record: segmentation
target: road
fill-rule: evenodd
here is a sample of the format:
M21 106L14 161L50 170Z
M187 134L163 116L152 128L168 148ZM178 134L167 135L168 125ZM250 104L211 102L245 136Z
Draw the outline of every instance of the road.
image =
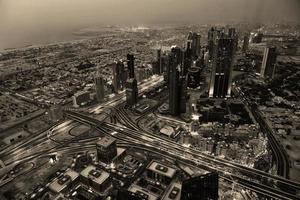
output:
M300 199L300 197L292 194L274 186L275 185L268 185L262 181L266 178L273 181L274 183L279 182L287 187L297 189L295 190L300 190L300 184L281 177L277 177L254 169L245 167L225 160L215 158L204 154L194 149L187 147L185 147L170 140L166 139L162 139L158 136L154 136L143 132L140 130L135 130L114 124L106 123L99 123L99 121L77 113L68 113L69 116L78 121L95 126L104 127L112 131L118 132L118 139L122 137L128 139L132 144L136 143L139 145L143 145L150 149L152 148L165 154L170 154L177 159L182 159L188 162L192 162L196 165L202 165L207 167L211 170L215 170L219 172L219 174L228 178L233 178L237 182L243 186L261 194L263 193L269 197L283 199Z
M167 138L162 138L158 135L141 130L133 121L129 119L123 111L119 115L123 120L125 126L122 126L97 120L92 116L96 113L104 111L108 107L113 107L118 104L124 102L124 92L111 100L101 105L90 110L84 114L72 111L66 111L67 116L73 119L70 123L75 123L74 121L90 125L103 132L117 138L119 142L125 142L135 147L143 148L148 151L153 151L172 158L194 166L198 166L205 169L218 171L221 177L232 182L233 181L248 189L272 198L283 199L300 199L299 196L294 195L276 186L276 182L281 184L279 185L299 191L300 191L300 183L291 181L282 177L276 176L254 169L245 167L238 164L209 155L203 153L195 149L183 146ZM7 165L7 169L11 169L16 164L24 162L42 156L44 156L52 152L56 152L60 149L67 148L69 144L75 145L75 147L82 148L82 144L77 143L83 140L85 144L94 144L96 138L84 138L76 137L69 141L59 143L52 147L45 150L35 147L28 152L24 152L20 149L17 154L12 156L9 163L7 159L3 161ZM144 84L139 86L140 91L140 95L146 92L154 86L159 85L161 77L157 77ZM51 137L43 137L38 141L41 143L51 140ZM262 181L268 180L269 185ZM7 151L6 153L8 156L11 151ZM25 147L30 144L24 144ZM116 135L110 133L118 133ZM63 125L60 129L65 127Z
M275 158L276 163L277 173L278 175L288 179L289 177L289 170L290 166L288 157L285 151L274 135L273 130L268 125L263 117L262 113L258 110L257 106L248 100L240 89L236 88L233 88L233 92L240 96L240 98L244 103L247 107L248 106L252 113L254 117L260 126L263 133L267 136L269 145L270 145L273 154Z

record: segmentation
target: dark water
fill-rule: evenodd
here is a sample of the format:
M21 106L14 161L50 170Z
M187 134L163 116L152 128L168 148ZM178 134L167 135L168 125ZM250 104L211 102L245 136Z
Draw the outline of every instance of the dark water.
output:
M208 23L234 21L266 21L270 22L287 21L300 21L300 0L0 0L0 50L7 48L16 47L16 48L32 44L44 44L58 41L73 40L72 32L82 28L96 25L119 24L148 24L181 22L198 23Z

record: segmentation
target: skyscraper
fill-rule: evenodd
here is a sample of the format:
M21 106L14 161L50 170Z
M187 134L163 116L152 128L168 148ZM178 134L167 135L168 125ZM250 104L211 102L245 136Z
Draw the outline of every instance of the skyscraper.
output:
M218 198L218 174L214 172L212 173L206 174L191 178L187 180L183 181L182 185L181 200L217 200Z
M96 97L98 102L102 102L104 98L105 95L104 90L104 81L102 77L100 76L96 76L94 80L95 84Z
M187 44L184 54L183 69L182 68L183 72L183 75L186 75L188 73L188 69L191 67L192 63L192 42L193 41L189 40L188 39Z
M126 83L126 101L127 105L132 106L133 106L137 103L138 99L138 90L137 83L136 79L132 78L130 79L128 79Z
M196 59L200 56L201 52L201 43L200 45L201 35L199 34L194 32L192 35L192 55L194 59Z
M129 79L134 78L135 78L134 67L134 61L135 59L133 54L127 54L127 64L129 75Z
M276 47L272 46L268 46L266 47L265 47L263 59L261 67L260 75L265 78L270 78L270 79L274 78L275 71L276 65L277 54L276 51Z
M231 96L231 88L233 64L236 45L236 39L222 33L216 40L213 46L212 65L212 71L211 76L209 93L209 97L220 98L225 98ZM230 34L232 37L232 32Z
M170 73L169 78L169 110L170 114L176 116L186 111L186 83L184 77L180 77L180 65L178 65L176 59L176 55L172 54L170 55L169 62Z
M124 62L123 64L122 60L120 60L116 62L113 65L113 83L114 91L117 92L122 89L123 89L125 81L125 71Z
M157 57L156 68L156 72L157 74L161 74L163 71L162 55L162 51L161 49L157 49Z
M208 45L209 59L212 59L214 45L215 39L216 30L213 26L208 32Z

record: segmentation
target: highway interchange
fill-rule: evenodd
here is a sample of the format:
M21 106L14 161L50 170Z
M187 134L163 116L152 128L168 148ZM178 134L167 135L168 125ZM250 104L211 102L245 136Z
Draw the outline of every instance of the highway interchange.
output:
M70 120L66 121L63 125L56 125L50 129L39 134L1 152L1 158L6 167L0 168L0 175L3 176L10 171L17 165L40 157L67 152L75 152L84 149L88 150L94 148L97 137L88 137L76 136L67 141L55 141L49 132L59 131L68 125L71 128L77 126L79 122L90 126L102 132L118 139L118 145L121 146L135 148L159 154L174 159L179 162L212 171L217 171L222 179L239 185L244 188L270 198L287 200L292 199L300 199L300 196L295 195L292 191L300 191L300 183L294 182L285 178L285 169L279 168L281 176L277 176L254 169L243 166L229 161L205 154L195 149L181 145L169 139L142 129L137 123L131 120L124 109L115 108L125 101L124 90L108 101L86 111L85 113L74 110L66 109L65 114ZM139 95L142 96L153 88L163 86L163 77L155 77L139 85ZM104 120L111 114L115 114L115 118L123 125L106 122L103 120L95 119L94 115L100 115L105 114ZM0 187L13 179L13 178L0 182ZM44 148L45 145L51 143L48 148ZM112 112L107 114L107 110Z

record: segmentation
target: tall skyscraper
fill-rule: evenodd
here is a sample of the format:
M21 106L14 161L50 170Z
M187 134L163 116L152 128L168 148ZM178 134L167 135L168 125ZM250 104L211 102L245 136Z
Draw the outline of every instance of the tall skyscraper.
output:
M136 79L132 78L130 79L128 79L126 83L126 101L127 105L132 106L133 106L137 103L138 99L138 90L137 83Z
M127 54L127 64L129 75L129 79L135 78L134 67L134 61L135 59L133 54Z
M169 59L169 66L170 70L169 81L169 110L170 114L176 116L186 111L186 83L184 78L180 76L180 65L177 64L176 59L176 55L172 54Z
M236 45L236 38L229 37L229 35L225 35L224 33L217 38L213 48L212 67L211 79L210 82L209 97L219 98L223 98L230 97L231 95L232 70L233 70L234 57ZM232 32L230 34L232 37Z
M222 33L221 30L219 30L214 27L212 27L208 32L208 45L209 59L211 60L213 56L215 44L217 38L220 37L221 33Z
M104 81L102 77L100 76L96 76L94 80L95 84L96 97L98 102L102 102L104 98L105 95L104 90Z
M201 38L201 35L197 33L193 33L192 36L192 55L194 59L196 59L200 56L201 52L201 46L200 42Z
M125 71L124 62L123 64L122 60L120 60L116 62L113 65L113 83L114 91L117 92L122 89L123 89L125 82Z
M182 185L181 200L217 200L218 198L218 174L213 172L213 173L206 174L191 178L187 180L183 181Z
M192 63L192 42L193 41L189 40L188 39L187 44L184 54L183 69L182 68L183 72L182 74L185 75L188 73L188 69L191 67Z
M162 55L162 51L161 49L157 49L157 57L156 68L156 72L157 74L161 74L163 71L163 64Z
M264 51L263 61L262 62L260 74L262 77L271 79L274 78L275 71L276 65L277 54L276 51L276 47L272 46L267 46Z

